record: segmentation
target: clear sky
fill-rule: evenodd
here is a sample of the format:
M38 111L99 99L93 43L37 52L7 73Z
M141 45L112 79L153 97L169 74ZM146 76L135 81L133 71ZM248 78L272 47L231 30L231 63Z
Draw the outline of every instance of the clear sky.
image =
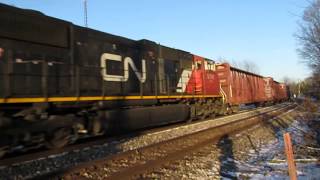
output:
M297 23L301 18L304 9L308 4L307 0L213 0L109 0L88 0L88 23L90 28L126 37L137 40L142 39L149 39L170 47L181 49L212 59L226 58L230 61L239 61L248 60L256 63L261 75L274 77L279 80L286 76L296 79L302 79L308 76L309 72L305 65L301 63L296 51L298 47L294 34L298 32L298 27ZM69 21L79 25L84 25L84 19L83 0L0 0L0 2L18 7L38 10L48 15Z

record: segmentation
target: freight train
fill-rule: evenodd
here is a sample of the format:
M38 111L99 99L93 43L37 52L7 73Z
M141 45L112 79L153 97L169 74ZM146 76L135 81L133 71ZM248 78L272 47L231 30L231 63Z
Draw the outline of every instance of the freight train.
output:
M181 122L235 112L241 104L262 104L279 102L287 99L286 86L275 81L271 78L261 76L232 67L228 64L218 64L211 60L185 51L164 46L148 40L141 40L137 41L113 35L88 28L78 26L66 21L47 16L40 12L18 8L0 4L0 152L0 156L18 148L27 148L44 145L50 148L60 148L80 138L102 135L111 132L134 130L176 122Z

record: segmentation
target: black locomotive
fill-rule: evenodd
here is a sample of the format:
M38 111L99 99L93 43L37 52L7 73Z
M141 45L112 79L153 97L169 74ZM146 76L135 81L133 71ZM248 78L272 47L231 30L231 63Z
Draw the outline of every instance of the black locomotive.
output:
M141 40L137 41L78 26L68 22L50 17L36 11L22 9L0 4L0 137L0 155L21 146L25 148L43 145L54 148L61 147L81 137L100 135L110 132L136 129L173 122L184 121L196 118L211 116L225 111L218 78L214 71L215 66L213 61L192 54L184 51L163 46L148 40Z

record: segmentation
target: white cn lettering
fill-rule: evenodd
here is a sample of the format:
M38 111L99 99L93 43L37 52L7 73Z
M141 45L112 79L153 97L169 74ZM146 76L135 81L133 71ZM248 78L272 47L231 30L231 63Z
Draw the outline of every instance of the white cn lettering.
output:
M142 59L142 72L140 73L136 67L133 61L130 57L125 57L124 60L124 74L123 76L119 75L111 75L107 73L107 64L106 62L110 60L112 61L116 61L120 62L122 61L122 57L119 55L104 53L101 57L101 61L102 75L104 80L107 81L126 82L129 78L129 65L135 73L140 82L143 83L146 81L146 63L144 59Z

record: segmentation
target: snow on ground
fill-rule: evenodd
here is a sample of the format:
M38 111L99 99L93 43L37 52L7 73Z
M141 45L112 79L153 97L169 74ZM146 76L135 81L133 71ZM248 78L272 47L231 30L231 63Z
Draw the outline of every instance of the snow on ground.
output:
M276 133L276 139L270 142L269 144L262 147L256 153L256 149L253 149L245 153L250 156L247 160L243 161L238 161L234 159L228 159L221 164L227 164L232 161L232 162L236 167L236 172L231 171L229 172L224 172L221 179L277 179L275 180L289 179L286 160L284 152L283 132L289 132L291 136L294 148L295 158L301 159L296 163L297 169L298 179L306 180L315 179L320 179L320 164L319 157L320 151L319 144L314 144L309 141L305 139L307 135L314 134L306 122L302 120L303 116L299 116L287 129L281 130ZM311 143L312 147L316 147L310 155L309 147ZM320 124L320 119L318 119L318 120ZM313 143L314 143L315 139L313 139ZM316 156L313 154L317 154Z

